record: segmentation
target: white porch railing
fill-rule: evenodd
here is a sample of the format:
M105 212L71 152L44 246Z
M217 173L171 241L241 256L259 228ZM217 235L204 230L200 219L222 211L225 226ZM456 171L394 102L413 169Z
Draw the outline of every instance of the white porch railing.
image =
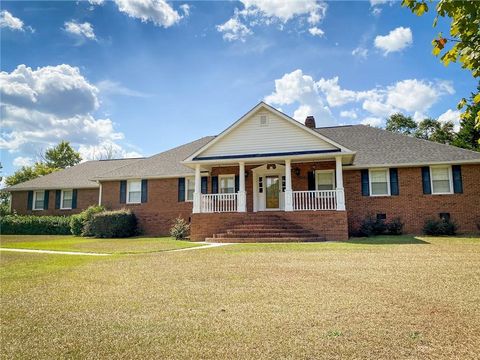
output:
M292 191L293 201L293 211L320 210L337 210L337 198L338 190L319 190L315 191Z
M204 213L227 212L237 212L237 193L224 193L222 194L201 194L201 212Z

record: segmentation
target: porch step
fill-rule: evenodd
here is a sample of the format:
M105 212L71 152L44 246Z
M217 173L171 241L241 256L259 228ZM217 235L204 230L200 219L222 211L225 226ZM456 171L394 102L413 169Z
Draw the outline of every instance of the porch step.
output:
M226 238L207 238L204 240L208 242L229 243L263 243L296 242L321 242L326 240L320 237L310 236L312 237L289 237L285 238L275 237L248 237Z

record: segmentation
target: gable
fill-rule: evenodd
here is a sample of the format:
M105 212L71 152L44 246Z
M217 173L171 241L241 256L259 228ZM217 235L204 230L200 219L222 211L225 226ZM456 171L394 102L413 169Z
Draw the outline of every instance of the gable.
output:
M310 133L310 129L304 128L303 125L292 123L293 120L288 120L279 114L270 110L265 106L260 106L258 109L240 120L237 124L215 142L196 155L197 158L222 156L283 153L319 151L317 152L339 151L338 147L316 135Z

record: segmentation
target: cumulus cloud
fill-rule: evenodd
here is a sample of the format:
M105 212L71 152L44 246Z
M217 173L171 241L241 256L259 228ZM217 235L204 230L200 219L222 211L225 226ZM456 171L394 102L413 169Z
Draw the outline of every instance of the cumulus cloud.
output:
M246 36L253 34L252 27L260 25L278 25L278 29L284 29L286 23L295 19L299 19L299 24L310 24L309 33L315 36L323 36L323 31L315 25L319 24L324 18L326 14L327 6L325 2L316 0L291 1L289 0L240 0L243 5L243 9L236 8L233 17L222 25L217 26L218 31L224 33L223 38L228 41L237 40L245 41ZM230 35L226 37L225 34L232 34L232 31L226 32L232 26L245 36Z
M23 21L21 19L14 16L9 12L5 10L1 11L0 12L0 28L7 28L11 30L22 31L29 30L30 32L34 32L33 28L29 26L25 26Z
M373 117L367 117L361 121L361 124L370 126L375 127L379 127L382 125L383 121L381 118Z
M103 5L105 1L106 0L88 0L88 4L89 3L92 5Z
M64 30L67 32L76 36L83 39L96 40L96 36L95 36L93 28L91 24L87 22L81 23L77 22L74 20L66 22L65 22L64 26Z
M413 38L412 33L410 28L399 27L389 32L389 34L384 36L380 35L376 36L374 43L375 47L376 47L384 52L384 56L392 52L397 52L402 50L409 46L413 43Z
M448 109L447 111L442 114L438 117L438 121L442 123L451 122L454 124L454 131L458 132L460 129L460 118L461 112L457 110Z
M454 94L454 90L451 82L438 80L432 82L424 80L414 79L402 80L386 86L378 86L374 88L359 91L343 88L338 77L334 77L329 79L321 78L317 80L298 69L290 73L285 74L279 79L275 80L275 90L269 95L264 98L266 102L276 105L285 105L298 104L298 108L294 112L294 118L303 122L305 115L316 115L322 125L330 124L334 121L331 110L348 104L359 104L369 124L375 124L373 118L379 119L387 117L396 112L405 112L412 115L417 122L423 119L430 109L442 96ZM363 115L353 111L341 110L340 116L354 119Z
M68 140L75 146L97 146L107 143L116 143L124 138L124 134L116 130L112 120L95 118L94 113L99 107L98 88L90 83L83 76L78 68L63 64L64 65L40 67L34 70L24 65L20 65L11 72L0 72L0 92L1 98L0 109L2 132L0 136L0 148L5 149L13 153L20 152L22 157L27 157L36 154L41 150L62 140Z
M139 19L143 22L151 22L157 26L167 28L172 26L180 21L182 17L175 9L164 0L114 0L120 11L126 14L130 17Z
M368 56L368 49L367 49L363 47L357 47L352 51L352 55L359 58L366 59Z
M13 166L18 168L32 165L34 161L33 158L29 157L28 157L18 156L20 157L16 157L13 161Z

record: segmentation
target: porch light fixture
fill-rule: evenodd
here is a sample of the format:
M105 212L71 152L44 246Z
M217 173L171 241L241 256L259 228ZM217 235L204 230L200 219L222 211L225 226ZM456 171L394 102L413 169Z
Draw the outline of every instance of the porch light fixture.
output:
M293 172L297 177L300 176L300 168L296 167L293 169Z

